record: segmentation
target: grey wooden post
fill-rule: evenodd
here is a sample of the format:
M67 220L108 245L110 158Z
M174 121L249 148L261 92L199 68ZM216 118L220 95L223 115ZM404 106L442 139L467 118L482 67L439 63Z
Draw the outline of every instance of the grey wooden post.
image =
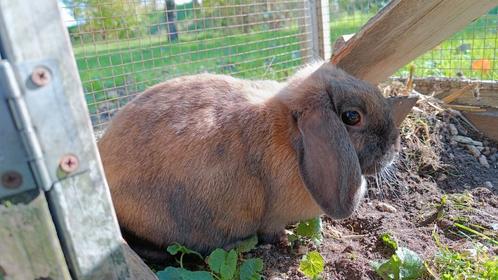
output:
M68 36L59 11L57 0L0 0L0 48L5 70L11 68L11 80L17 81L19 94L7 98L17 126L18 138L22 139L27 156L24 163L29 165L33 175L23 177L26 183L18 188L32 189L2 197L5 206L0 206L0 238L3 242L10 232L21 237L8 238L6 242L17 242L17 244L0 244L0 272L4 271L8 279L26 279L19 271L25 269L31 270L27 278L46 277L57 279L69 278L68 271L61 255L61 246L72 277L78 279L121 279L136 278L128 262L137 262L130 259L129 252L122 239L99 157L80 81ZM4 160L0 153L0 167L9 167L13 159ZM20 248L25 250L15 257L15 250ZM54 224L60 239L60 244L54 229ZM146 278L155 278L150 272ZM2 145L6 144L2 135Z
M317 4L316 8L317 12L318 37L317 41L319 54L320 57L326 60L330 60L332 51L331 52L330 31L330 17L329 0L317 0Z
M301 48L302 56L306 58L305 62L311 62L320 59L328 60L331 56L330 29L329 10L329 4L328 0L304 0L302 11L299 16L299 25L301 36Z
M323 59L327 60L331 58L330 26L329 11L329 0L307 0L307 9L309 16L310 35L311 49L311 58L315 60L319 59Z
M19 116L14 110L21 112L25 107L19 98L21 95L14 72L8 62L1 60L0 65L0 174L1 178L0 189L0 279L70 279L69 274L55 228L44 193L38 188L30 168L30 158L23 144L23 138L21 134L28 135L33 131L21 123Z

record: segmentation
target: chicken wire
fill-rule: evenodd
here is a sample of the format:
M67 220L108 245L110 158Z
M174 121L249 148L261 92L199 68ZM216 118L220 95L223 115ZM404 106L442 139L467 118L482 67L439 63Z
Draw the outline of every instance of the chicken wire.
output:
M279 1L271 0L250 1L246 0L208 0L191 2L163 0L65 0L61 6L65 17L92 122L96 130L103 128L116 112L137 94L154 84L181 75L205 72L228 74L242 78L283 80L295 70L294 69L310 59L310 20L306 1L300 0Z
M457 78L464 78L496 81L498 77L497 67L498 15L498 6L470 24L462 30L412 62L415 67L414 76L420 78L434 77ZM382 8L390 2L386 0L329 0L330 14L331 44L340 36L354 33L360 30L361 26L365 23ZM408 67L403 67L394 76L403 77L408 77Z
M242 78L283 80L297 68L311 58L311 14L306 0L195 0L191 2L166 0L62 0L61 8L64 13L92 122L96 129L102 129L119 109L136 95L152 85L176 76L206 72L228 74ZM497 67L498 7L473 22L464 29L414 61L416 78L436 77L461 78L496 81L498 77ZM354 33L384 6L388 4L390 0L329 0L330 25L318 28L330 28L331 46L339 36ZM403 67L394 76L403 77L408 76L408 67Z

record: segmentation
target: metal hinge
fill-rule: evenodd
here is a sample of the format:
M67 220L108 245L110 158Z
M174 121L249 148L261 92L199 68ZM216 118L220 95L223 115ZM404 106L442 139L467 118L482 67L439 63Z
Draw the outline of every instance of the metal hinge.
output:
M81 144L78 139L71 134L75 126L67 99L63 93L60 75L55 61L51 60L24 63L13 67L8 61L2 60L0 64L0 97L2 101L0 105L0 174L1 178L0 193L0 199L39 187L46 192L57 182L78 171L87 170L79 163L77 155L70 154L71 148ZM43 143L50 145L50 149L43 149Z
M26 105L23 101L19 87L13 70L10 64L6 61L0 61L0 96L1 100L0 107L0 166L1 185L0 190L0 199L9 196L33 189L37 188L37 181L42 182L44 177L41 173L38 180L34 179L31 167L40 163L41 159L39 146L34 133L32 126L29 125L30 121L27 115ZM36 147L30 151L25 150L29 146Z

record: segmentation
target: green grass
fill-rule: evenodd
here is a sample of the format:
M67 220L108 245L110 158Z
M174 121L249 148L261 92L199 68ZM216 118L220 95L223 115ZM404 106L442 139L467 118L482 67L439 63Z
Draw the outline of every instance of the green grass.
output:
M246 34L226 34L221 30L180 34L180 41L170 44L164 34L151 35L143 38L112 41L104 41L88 44L74 43L74 52L91 114L116 108L128 101L122 97L141 91L154 84L172 77L203 72L225 73L244 78L260 78L281 80L293 73L294 69L305 61L300 50L302 45L299 41L303 39L297 25L283 30L254 30ZM498 36L496 32L497 16L488 16L480 19L434 49L413 62L416 67L416 77L435 76L456 77L457 72L463 73L466 77L484 79L498 79L498 71L481 72L471 70L471 62L477 59L489 59L493 68L496 63ZM373 14L365 14L347 15L331 15L331 43L339 36L357 32L360 28ZM463 44L470 44L470 49L464 52L456 50ZM407 76L408 68L404 67L394 75ZM104 108L99 108L104 103Z
M486 279L493 280L498 278L498 257L490 255L477 248L471 250L476 253L463 252L463 253L447 249L441 251L439 255L436 257L435 264L438 268L441 279L446 280L473 279L477 280Z
M292 69L302 64L301 44L297 28L291 28L286 31L272 32L258 31L253 34L238 34L226 35L219 33L200 34L196 36L182 36L179 42L171 43L163 36L117 42L104 42L93 45L77 45L73 47L82 82L85 90L91 114L96 112L96 103L114 98L108 94L114 88L120 88L128 93L139 92L151 85L175 76L197 73L206 71L220 73L229 73L242 78L253 78L282 79L291 73Z
M486 80L498 80L497 64L498 60L498 53L497 49L498 43L498 15L488 15L478 19L461 31L455 34L432 50L423 55L412 62L416 67L415 75L418 77L427 77L431 76L442 77L457 77L457 73L461 72L465 77L470 78ZM342 15L330 16L334 20L331 24L331 42L333 42L340 36L344 34L349 34L357 32L361 27L374 14L356 14L354 15ZM490 60L492 70L488 71L472 70L472 61L483 59ZM406 65L394 75L404 77L408 76L408 68ZM466 51L459 51L458 48L466 43L471 48Z
M373 13L360 13L352 15L342 14L330 15L331 20L330 29L330 33L331 43L333 44L339 36L358 32L361 27L375 14Z
M433 237L438 248L438 252L432 261L431 260L433 270L438 276L433 275L436 279L451 280L459 280L463 279L476 280L493 280L498 279L498 257L492 253L490 253L489 244L484 244L476 240L472 244L472 248L450 249L449 247L441 243L440 237L437 231L433 231Z

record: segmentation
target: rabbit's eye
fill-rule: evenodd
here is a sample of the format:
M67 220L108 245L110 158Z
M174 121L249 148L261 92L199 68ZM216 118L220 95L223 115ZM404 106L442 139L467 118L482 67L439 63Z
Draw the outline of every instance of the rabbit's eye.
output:
M355 111L346 111L342 113L341 117L343 122L348 125L353 126L357 124L361 121L361 116L359 112Z

